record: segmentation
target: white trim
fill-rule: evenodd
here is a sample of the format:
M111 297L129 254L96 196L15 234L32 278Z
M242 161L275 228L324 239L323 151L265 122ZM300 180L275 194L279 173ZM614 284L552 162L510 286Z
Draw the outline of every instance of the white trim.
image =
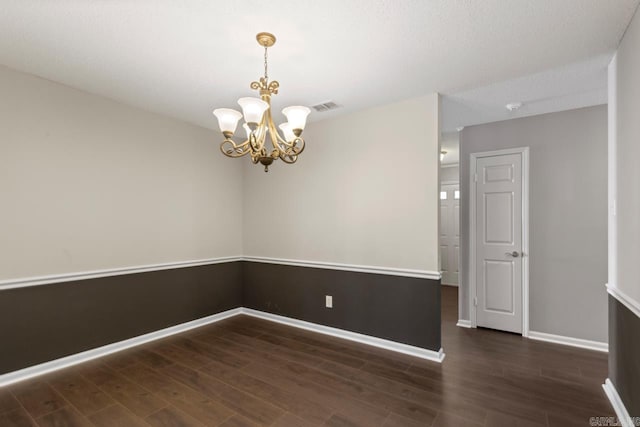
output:
M440 183L442 188L443 185L459 185L459 181L451 180L447 181L441 181Z
M451 163L441 164L440 167L443 168L448 168L457 167L459 166L459 162L455 162L457 163Z
M212 323L240 314L242 311L241 307L223 312L156 331L125 340L82 352L12 372L0 375L0 387L4 386L62 369L101 357L162 338Z
M246 261L267 263L349 271L429 279L434 280L441 280L440 272L433 271L357 265L322 262L259 257L230 256L217 258L156 264L81 272L23 278L0 280L0 291L4 290L90 279L163 270L198 266L239 261Z
M268 313L247 308L243 308L241 313L254 317L283 324L290 326L340 338L397 352L424 359L441 363L445 356L442 348L438 351L431 350L379 338L340 329Z
M456 325L456 326L464 328L472 328L470 320L459 319Z
M441 285L444 286L454 287L458 288L459 286L459 284L455 283L457 284L451 283L447 283L441 282Z
M358 272L389 275L429 279L434 280L441 280L441 273L437 271L406 269L386 267L357 265L326 262L297 260L251 256L246 256L242 259L246 261L275 264L337 270Z
M624 305L637 316L640 317L640 303L616 287L609 284L606 284L607 292L615 298Z
M608 352L608 343L576 338L533 331L529 331L529 335L528 338L535 340L548 342L586 349L603 352Z
M16 279L0 280L0 290L3 290L44 285L64 282L130 274L180 268L191 267L214 264L244 260L239 256L231 256L198 260L164 263L130 267L108 269L53 275L22 278Z
M613 57L608 67L608 145L608 212L608 282L612 284L617 283L617 238L618 234L617 217L617 144L617 52Z
M470 154L470 214L469 218L470 238L470 245L469 249L470 255L469 263L470 267L469 276L469 303L470 323L472 328L477 328L477 311L474 302L474 298L477 294L476 273L476 241L476 186L475 177L478 158L512 154L521 154L522 160L522 274L522 336L529 337L529 217L529 182L530 178L529 159L529 147L518 147Z
M238 315L243 314L286 325L365 344L416 357L441 363L445 356L443 350L435 351L366 335L299 320L241 307L191 321L121 341L43 363L0 375L0 387L12 384L69 367L156 340L226 319Z
M607 378L602 386L611 404L622 427L633 427L637 425L631 417L611 380Z

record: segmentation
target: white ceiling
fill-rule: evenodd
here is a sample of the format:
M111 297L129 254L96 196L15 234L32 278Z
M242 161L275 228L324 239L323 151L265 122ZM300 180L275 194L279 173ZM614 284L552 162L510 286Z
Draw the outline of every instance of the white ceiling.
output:
M552 112L603 104L607 103L607 70L612 54L603 54L587 60L541 72L452 94L443 94L442 103L442 119L441 124L443 132L454 132L460 127ZM515 111L509 111L505 105L519 101L523 105Z
M146 109L212 128L217 128L211 110L221 106L236 107L236 98L253 94L247 85L262 74L262 51L253 38L258 31L272 31L279 39L270 52L270 76L281 83L280 93L274 100L274 110L289 104L311 105L332 100L344 107L331 112L312 114L312 120L436 91L451 94L613 53L639 0L547 0L525 1L495 0L470 1L432 0L327 0L319 1L285 0L256 1L176 0L0 0L0 64Z

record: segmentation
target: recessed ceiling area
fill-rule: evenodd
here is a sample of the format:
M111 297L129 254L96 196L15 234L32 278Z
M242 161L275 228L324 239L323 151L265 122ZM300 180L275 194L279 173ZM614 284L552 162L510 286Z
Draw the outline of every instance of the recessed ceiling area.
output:
M437 91L451 96L450 101L475 102L474 88L592 60L603 61L614 51L638 4L638 0L550 0L522 1L488 0L468 2L409 0L398 1L326 0L318 3L287 0L226 2L210 1L137 0L124 2L81 0L63 2L46 0L3 0L0 10L0 64L128 104L213 129L218 128L211 111L218 107L233 107L240 96L253 96L248 84L262 75L263 53L254 36L261 31L273 32L278 40L269 53L270 76L281 83L280 93L272 100L277 120L281 119L279 111L284 105L313 105L331 100L342 106L337 110L311 114L311 121Z
M442 103L442 132L447 133L455 132L459 127L548 113L603 104L607 103L607 67L613 55L611 54L597 56L588 60L517 78L457 93L443 94ZM508 105L522 103L520 107L509 111Z

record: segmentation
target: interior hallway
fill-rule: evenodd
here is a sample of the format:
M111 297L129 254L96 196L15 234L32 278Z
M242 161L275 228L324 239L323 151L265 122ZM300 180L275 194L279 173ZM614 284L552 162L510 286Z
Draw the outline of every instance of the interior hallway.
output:
M463 389L483 395L475 397L476 402L486 409L497 408L504 414L491 419L487 425L515 425L519 426L540 425L558 426L587 426L591 416L615 416L602 387L608 371L607 354L598 352L527 339L519 335L486 329L467 329L456 326L458 318L458 287L442 286L442 341L446 356L441 370L445 379L445 392Z

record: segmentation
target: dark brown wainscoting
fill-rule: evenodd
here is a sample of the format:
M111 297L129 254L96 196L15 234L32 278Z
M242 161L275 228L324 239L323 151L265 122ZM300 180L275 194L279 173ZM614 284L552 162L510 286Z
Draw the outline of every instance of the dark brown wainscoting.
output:
M249 262L225 263L115 276L0 291L0 374L6 373L134 337L242 306L416 346L436 351L440 350L440 281L404 277ZM334 296L334 309L324 308L325 294Z
M617 391L631 416L640 417L640 318L614 297L609 294L609 377L615 386Z
M436 351L441 348L440 313L440 281L387 275L253 262L244 262L243 297L244 307L373 336ZM325 295L333 295L333 309L325 308Z
M115 276L0 291L0 374L13 371L144 334L242 306L242 262L230 262L218 264Z
M602 353L525 339L517 335L487 330L458 328L456 289L444 287L443 292L443 342L449 353L442 364L245 316L238 316L44 376L0 389L0 425L4 427L21 426L236 426L305 427L309 426L416 427L508 427L581 427L590 425L590 417L614 415L601 386L607 375L607 355Z

